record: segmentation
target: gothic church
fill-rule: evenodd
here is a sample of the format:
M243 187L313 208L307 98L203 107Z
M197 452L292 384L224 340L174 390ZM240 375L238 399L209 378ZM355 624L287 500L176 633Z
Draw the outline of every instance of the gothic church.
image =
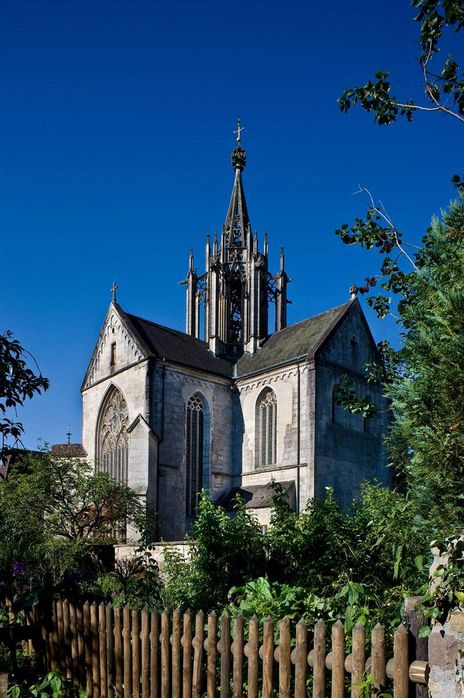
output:
M329 485L344 506L358 494L360 484L368 478L387 482L383 438L387 425L387 405L379 386L365 383L364 365L377 360L377 350L357 298L287 327L287 277L283 249L277 275L268 270L268 238L260 250L257 235L252 233L242 180L247 155L239 142L231 156L235 179L220 239L206 240L206 269L198 275L191 252L186 281L186 329L185 334L127 312L113 298L83 382L83 446L90 460L116 478L126 482L158 512L159 539L183 540L196 514L199 492L204 488L212 499L228 507L238 490L264 526L269 522L272 491L271 480L280 482L293 509L301 510L312 496L320 497ZM369 395L377 409L374 417L366 421L361 414L352 415L336 404L335 387L344 373L349 375L359 395ZM269 333L271 303L275 310L274 332Z

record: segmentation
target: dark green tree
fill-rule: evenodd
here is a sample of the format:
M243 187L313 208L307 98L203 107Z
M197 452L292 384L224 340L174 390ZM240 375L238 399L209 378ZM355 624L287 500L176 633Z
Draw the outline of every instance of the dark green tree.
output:
M49 380L43 376L35 363L35 359L8 330L4 335L0 335L0 458L5 459L8 451L19 443L24 430L22 423L16 420L16 409L23 405L25 400L30 399L35 395L47 390L49 386ZM27 364L33 362L36 366L35 371ZM6 465L4 465L5 472L1 475L6 476Z

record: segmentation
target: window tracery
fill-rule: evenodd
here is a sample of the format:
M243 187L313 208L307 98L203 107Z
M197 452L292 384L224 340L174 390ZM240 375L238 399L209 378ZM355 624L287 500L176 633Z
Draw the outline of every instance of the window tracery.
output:
M187 467L186 490L186 510L187 516L192 517L196 516L198 509L198 501L199 495L204 483L204 475L205 461L204 457L205 447L205 407L202 399L200 395L195 395L189 399L187 406L187 454L186 463Z
M98 437L98 450L97 471L106 472L115 480L127 483L128 475L128 435L127 430L129 419L127 405L122 393L115 388L108 397L101 413Z
M276 460L277 412L277 400L274 391L270 388L266 388L261 394L257 401L256 410L256 462L258 467L275 464Z

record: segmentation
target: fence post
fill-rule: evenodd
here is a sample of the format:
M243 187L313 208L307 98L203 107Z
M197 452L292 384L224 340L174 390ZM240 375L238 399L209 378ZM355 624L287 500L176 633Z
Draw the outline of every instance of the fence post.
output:
M428 638L419 638L419 633L422 626L426 625L425 617L422 608L422 602L419 596L406 597L405 604L405 616L406 626L409 631L409 661L428 661ZM428 694L428 690L427 686L419 684L415 684L415 692L416 698L427 698Z

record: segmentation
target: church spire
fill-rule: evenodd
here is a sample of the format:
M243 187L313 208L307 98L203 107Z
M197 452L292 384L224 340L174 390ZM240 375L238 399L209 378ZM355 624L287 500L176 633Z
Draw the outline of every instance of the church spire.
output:
M186 332L198 338L203 335L213 353L235 360L244 352L253 354L268 336L268 323L269 301L273 300L276 305L276 330L286 326L286 308L287 302L286 287L289 280L284 269L284 256L282 251L279 275L275 276L268 271L268 240L266 235L264 239L264 250L260 252L257 233L252 232L242 180L242 173L246 164L246 153L240 142L243 129L239 119L237 129L237 143L231 155L232 166L235 173L234 182L220 241L214 236L212 246L208 237L205 246L205 273L197 275L191 253L187 278L184 283L187 287L186 310ZM199 328L204 322L204 334Z
M231 246L246 247L246 237L250 222L243 186L241 174L246 165L246 152L239 144L233 151L231 157L232 166L235 172L235 179L223 229L223 241L226 246Z

